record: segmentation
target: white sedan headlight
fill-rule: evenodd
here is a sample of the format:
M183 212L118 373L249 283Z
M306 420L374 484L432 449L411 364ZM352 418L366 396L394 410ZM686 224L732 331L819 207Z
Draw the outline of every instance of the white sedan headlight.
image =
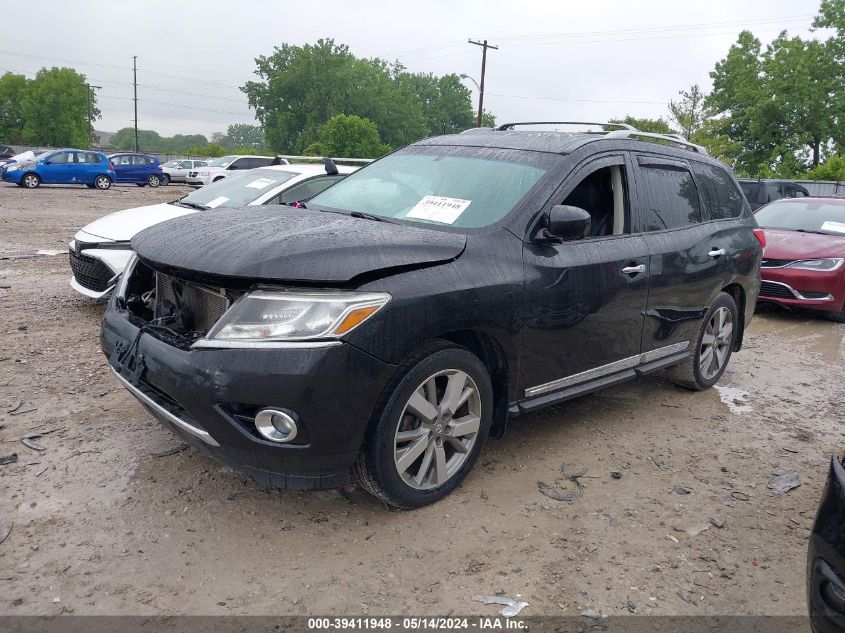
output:
M798 260L787 265L783 268L815 271L831 271L838 270L842 265L845 259L841 258L818 258L820 259Z
M369 293L328 291L320 292L287 292L255 291L242 297L235 302L208 334L207 339L221 341L265 342L270 341L302 341L315 339L338 338L356 328L382 308L392 298L386 293Z

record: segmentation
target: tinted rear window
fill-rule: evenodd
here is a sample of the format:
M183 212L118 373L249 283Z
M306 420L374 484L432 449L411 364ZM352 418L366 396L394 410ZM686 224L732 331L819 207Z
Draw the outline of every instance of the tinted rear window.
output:
M761 183L753 182L740 182L740 185L743 192L748 201L758 203L756 202L761 202L760 197L762 187Z
M657 231L684 227L701 221L701 211L697 188L690 173L687 168L667 165L648 165L641 165L645 197L645 217L641 218L641 231Z
M693 163L693 168L695 172L702 199L711 219L727 219L740 217L742 213L745 203L741 194L731 178L723 169L710 165L699 163Z

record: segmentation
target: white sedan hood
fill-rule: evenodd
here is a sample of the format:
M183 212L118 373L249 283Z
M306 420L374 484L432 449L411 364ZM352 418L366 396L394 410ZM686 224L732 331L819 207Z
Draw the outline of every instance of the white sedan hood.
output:
M127 209L107 215L83 227L79 233L97 237L106 240L120 242L128 241L141 231L154 225L168 220L198 212L196 210L167 203L153 205ZM88 241L81 235L77 238L81 241Z

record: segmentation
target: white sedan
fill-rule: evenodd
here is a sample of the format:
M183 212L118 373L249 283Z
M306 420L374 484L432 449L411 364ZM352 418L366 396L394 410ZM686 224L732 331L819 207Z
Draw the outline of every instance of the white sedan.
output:
M73 273L70 284L75 290L91 298L102 299L109 297L121 272L132 255L130 241L137 233L158 223L185 215L222 207L243 207L274 204L289 204L310 199L358 168L354 167L336 166L330 162L326 165L294 164L265 167L236 173L223 180L208 185L172 202L128 209L110 214L91 223L79 230L69 244L70 265Z

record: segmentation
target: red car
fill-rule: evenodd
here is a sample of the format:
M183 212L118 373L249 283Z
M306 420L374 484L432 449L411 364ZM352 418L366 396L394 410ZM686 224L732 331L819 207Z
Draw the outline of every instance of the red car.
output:
M756 221L765 231L766 241L761 268L762 281L759 300L778 304L785 307L799 307L825 312L832 320L845 323L845 207L845 199L824 198L779 199L761 208L755 214Z

